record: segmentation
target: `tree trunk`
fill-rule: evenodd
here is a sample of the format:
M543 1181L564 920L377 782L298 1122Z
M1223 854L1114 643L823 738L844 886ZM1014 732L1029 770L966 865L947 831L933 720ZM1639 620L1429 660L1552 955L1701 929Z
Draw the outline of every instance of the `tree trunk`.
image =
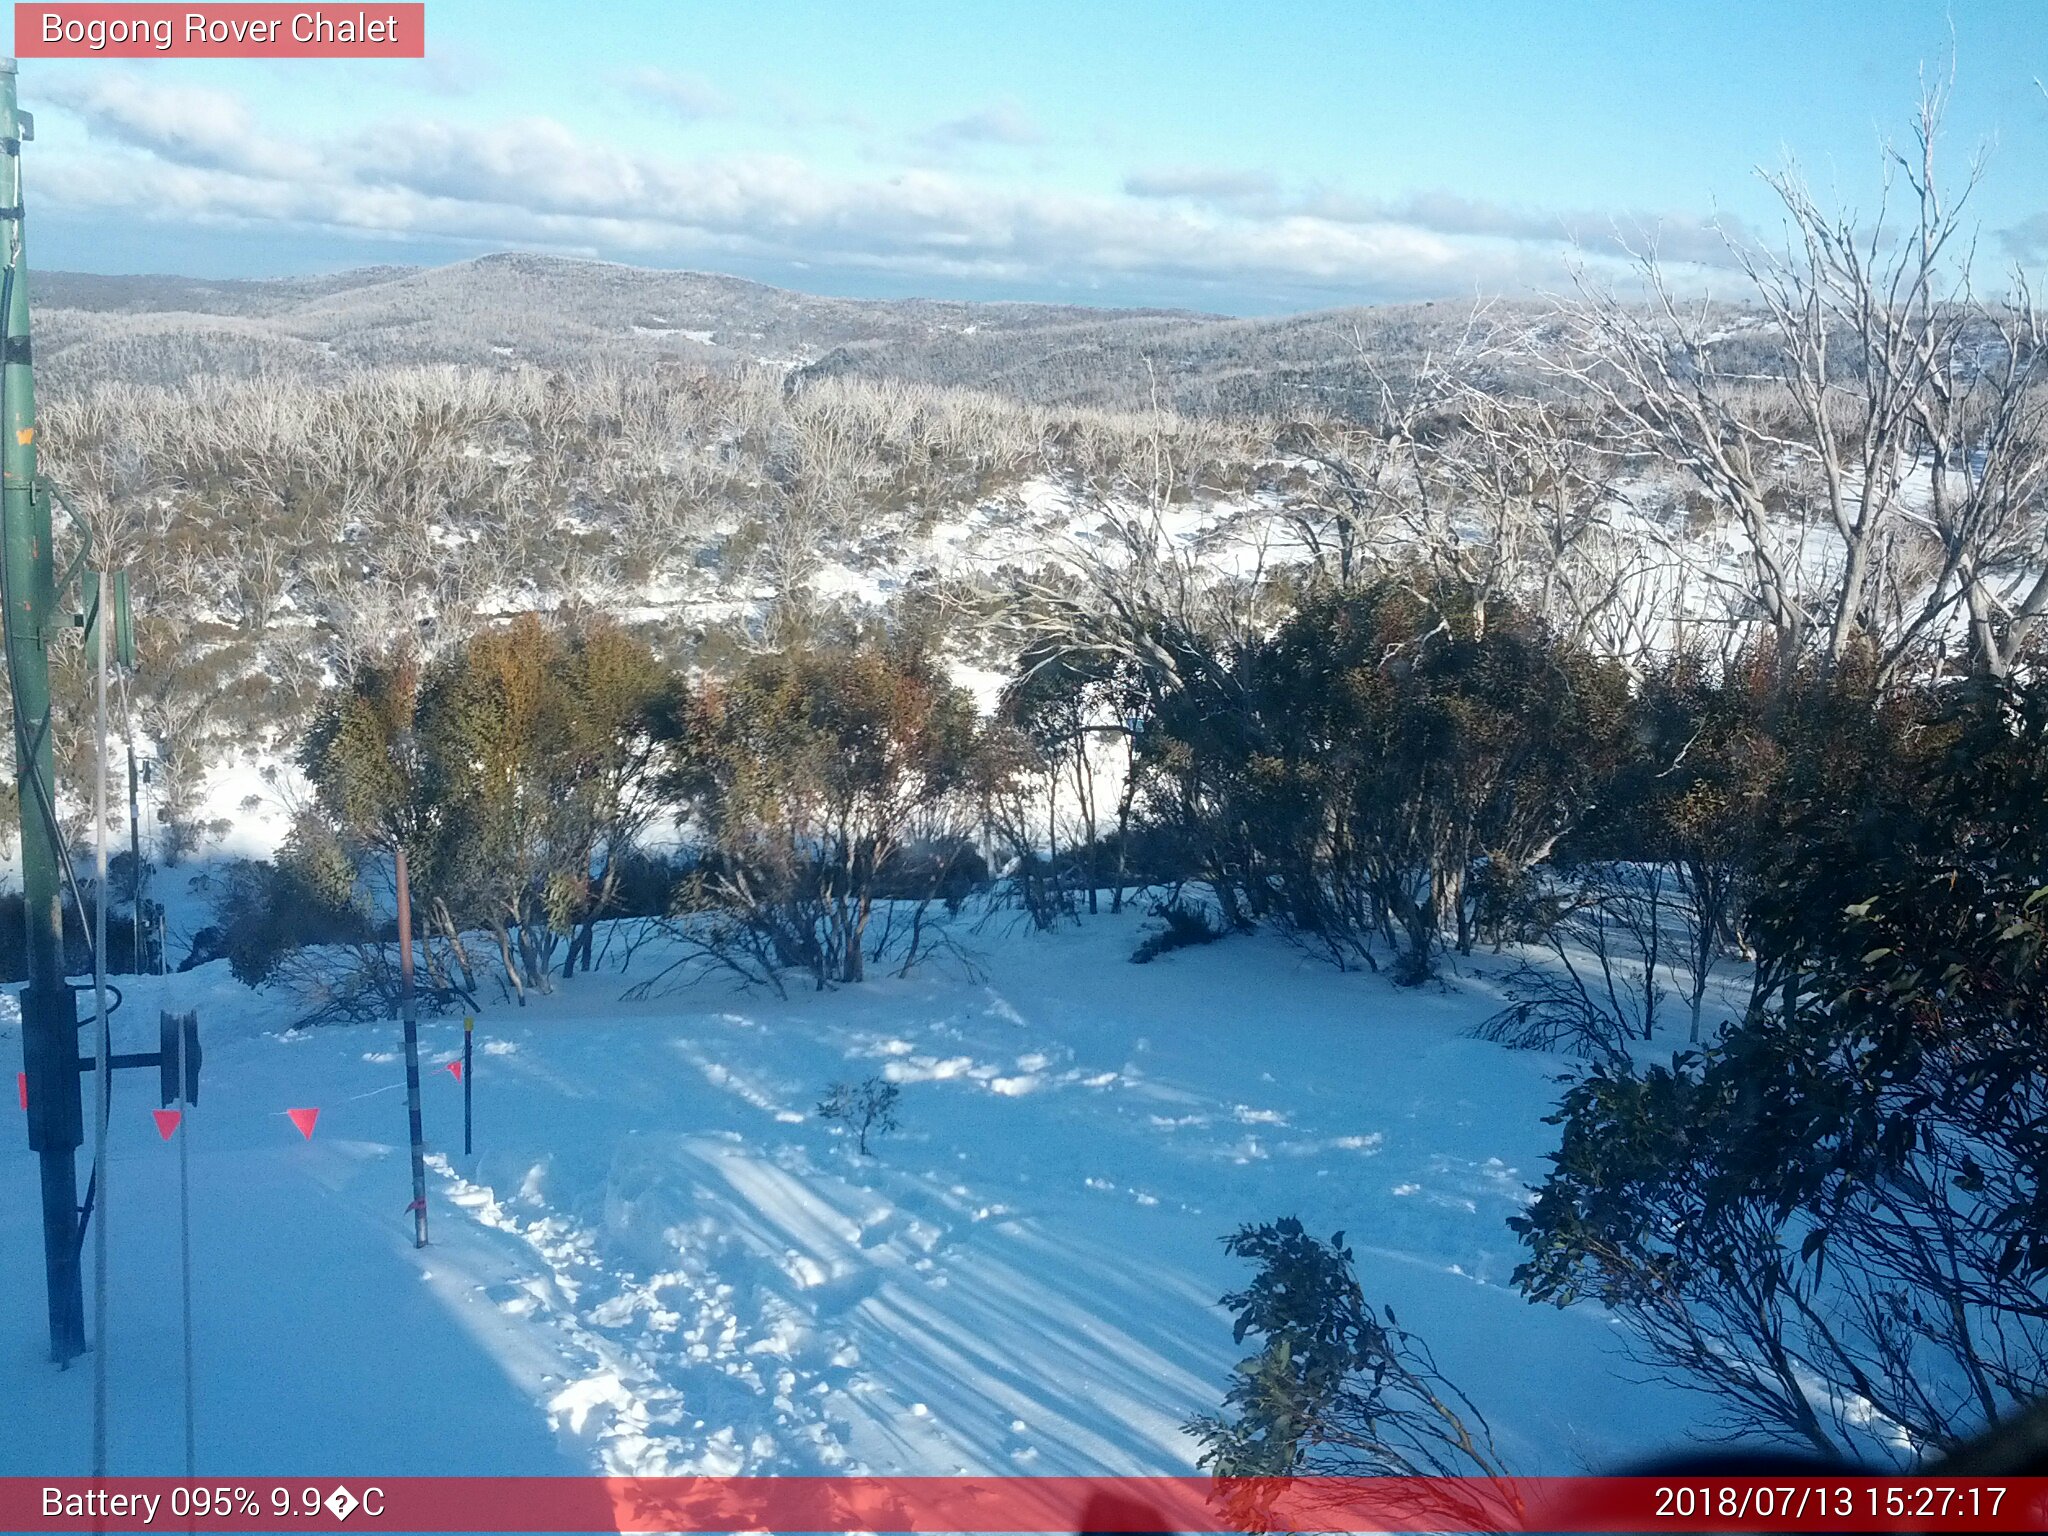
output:
M1451 919L1457 953L1470 955L1472 944L1471 922L1464 899L1465 871L1463 863L1447 861L1432 872L1429 906L1432 910L1434 923L1440 927L1446 915Z
M463 990L473 996L477 989L474 965L463 942L458 926L443 899L436 895L431 902L434 918L448 944L463 978Z
M608 852L604 871L598 883L598 889L570 943L563 970L564 980L573 976L580 952L583 970L587 973L593 968L595 922L609 909L615 893L618 879L618 862Z
M1135 772L1135 754L1134 746L1127 750L1127 766L1125 783L1119 801L1117 830L1118 842L1116 882L1112 905L1112 913L1122 912L1128 869L1128 852L1129 834L1137 782Z
M1077 799L1079 803L1087 842L1088 889L1088 908L1090 915L1099 915L1098 892L1100 869L1100 854L1095 815L1095 802L1093 791L1092 766L1087 756L1088 740L1086 730L1077 733L1075 767Z
M855 916L848 935L844 959L844 979L849 983L861 983L865 977L864 937L872 912L872 897L864 891L857 903Z
M1417 902L1410 899L1403 902L1398 917L1406 939L1406 946L1397 961L1393 977L1398 984L1406 986L1420 985L1434 974L1433 953L1438 926L1432 902Z
M517 965L514 958L511 940L506 924L501 918L493 917L491 927L496 940L503 971L517 1003L521 1008L526 1005L525 988Z

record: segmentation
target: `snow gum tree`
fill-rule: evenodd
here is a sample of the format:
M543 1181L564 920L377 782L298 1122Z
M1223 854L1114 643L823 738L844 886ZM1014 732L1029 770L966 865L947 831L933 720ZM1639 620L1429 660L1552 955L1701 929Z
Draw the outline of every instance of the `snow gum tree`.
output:
M1099 891L1105 873L1101 832L1103 812L1098 791L1098 752L1104 744L1121 743L1128 752L1132 736L1130 721L1143 706L1143 692L1123 666L1101 654L1042 647L1020 658L1020 676L1003 692L997 719L1017 727L1036 752L1047 805L1047 860L1058 872L1061 792L1070 789L1090 914L1099 911ZM1122 861L1126 859L1135 781L1126 762L1125 783L1115 808L1119 870L1112 910L1122 910Z
M551 990L550 967L557 944L608 906L618 878L619 856L656 811L655 783L661 750L654 714L667 686L666 674L649 650L605 620L578 619L550 624L524 614L509 624L480 632L434 667L420 706L420 735L441 809L443 873L458 914L490 928L514 995Z
M462 933L480 927L493 935L507 991L523 1002L528 990L549 990L553 954L578 923L587 965L589 925L611 904L624 852L660 807L656 788L668 738L657 729L658 710L670 686L667 673L646 646L607 621L579 617L555 623L526 615L476 635L425 664L412 656L360 665L349 685L328 698L302 753L321 826L304 829L308 847L323 834L351 848L359 875L403 843L411 865L416 902L469 978Z
M363 940L335 960L286 965L284 978L315 1008L308 1018L376 1017L396 1006L399 994L397 970L376 940L369 891L379 885L390 890L396 852L405 849L418 906L445 935L469 983L472 979L459 936L437 891L444 878L445 809L432 765L419 750L422 663L416 653L406 650L361 663L345 685L327 694L300 752L300 764L314 790L314 800L299 816L280 858L287 871L325 894L330 903L353 905L364 914ZM430 1000L448 990L441 960L430 943L423 948Z
M1430 976L1441 944L1472 945L1477 911L1474 871L1517 879L1542 859L1592 802L1612 768L1627 722L1627 686L1619 670L1556 642L1542 625L1505 599L1496 599L1481 630L1468 591L1453 586L1426 591L1389 579L1354 591L1315 590L1271 637L1235 652L1223 670L1223 684L1184 688L1168 698L1142 744L1141 767L1158 791L1152 799L1186 822L1231 915L1270 916L1336 962L1371 959L1376 943L1394 949L1396 978L1412 984Z
M1783 210L1783 240L1762 244L1730 235L1729 254L1746 279L1741 306L1683 298L1652 250L1639 265L1647 306L1583 281L1580 299L1564 307L1551 367L1605 414L1611 449L1675 466L1741 531L1747 601L1788 668L1813 653L1835 665L1863 655L1887 682L1914 676L1960 626L1966 666L1981 675L2012 676L2048 626L2048 577L2040 499L2048 480L2048 364L2037 307L2021 271L2005 299L1987 299L1975 285L1972 198L1983 166L1980 158L1958 180L1944 179L1936 154L1948 89L1941 83L1924 95L1907 141L1885 149L1883 195L1873 218L1822 205L1794 168L1764 178Z
M699 933L719 933L720 963L735 964L751 979L771 981L783 967L808 970L818 986L864 979L868 930L878 898L913 840L945 846L973 827L986 761L984 734L969 695L949 683L933 661L912 647L880 644L857 647L808 647L754 658L727 682L707 682L685 701L675 719L683 741L673 785L705 831L706 852L686 893L686 905L710 921Z

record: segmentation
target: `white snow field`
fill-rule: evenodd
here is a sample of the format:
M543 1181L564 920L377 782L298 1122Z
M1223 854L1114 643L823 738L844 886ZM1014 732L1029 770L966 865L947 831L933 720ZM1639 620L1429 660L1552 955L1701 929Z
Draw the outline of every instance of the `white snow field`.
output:
M1706 1405L1630 1366L1602 1313L1530 1306L1508 1284L1519 1250L1504 1224L1542 1173L1561 1061L1471 1040L1463 1032L1499 1003L1478 960L1444 986L1403 993L1371 974L1341 974L1261 935L1128 964L1146 919L1133 913L1042 936L1015 929L962 935L980 973L949 965L786 1000L711 983L632 1004L616 971L577 978L526 1010L494 1005L478 1016L475 1157L461 1155L460 1019L423 1024L432 1246L412 1248L402 1067L396 1024L288 1032L289 1002L241 988L220 963L174 978L125 978L116 1049L149 1049L159 1005L199 1009L207 1066L190 1132L198 1352L198 1469L202 1474L685 1473L1144 1474L1191 1470L1187 1416L1217 1407L1238 1357L1219 1295L1250 1277L1219 1241L1240 1224L1298 1214L1317 1235L1345 1232L1369 1297L1392 1305L1487 1414L1516 1471L1564 1473L1622 1465L1685 1441ZM120 1475L182 1472L175 1145L158 1139L153 1071L116 1080L111 1167L111 1470ZM0 1474L82 1474L89 1466L90 1358L61 1373L47 1363L35 1167L11 1091L0 1136ZM873 1074L901 1084L900 1128L865 1158L813 1109L828 1082ZM19 1021L10 996L0 1059L19 1062ZM295 1106L321 1110L310 1142L286 1118Z

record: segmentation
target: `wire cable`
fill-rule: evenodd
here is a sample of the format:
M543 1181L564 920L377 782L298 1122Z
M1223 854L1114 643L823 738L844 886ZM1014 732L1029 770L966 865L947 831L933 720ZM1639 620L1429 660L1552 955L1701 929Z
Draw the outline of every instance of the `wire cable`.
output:
M107 635L109 615L102 611L95 626L96 758L94 805L96 825L95 866L97 885L94 919L94 990L98 1028L96 1162L101 1190L99 1219L95 1227L94 1428L94 1476L107 1475L109 1316L107 1176L112 1064L112 1048L105 967L107 899ZM103 573L100 584L102 609L110 585Z
M15 620L5 604L0 604L0 660L6 674L18 764L32 767L52 724L47 717L37 738L29 738L17 704L20 695L12 635ZM87 908L69 857L49 787L39 773L17 774L17 793L24 777L33 788L30 800L59 852L58 867L82 928ZM11 302L17 274L18 251L10 248L0 272L0 346L10 340ZM79 1215L74 1248L81 1253L98 1197L100 1160L96 1155ZM90 935L84 935L90 969L102 980L104 975L100 960L102 946ZM0 365L0 419L6 418L6 370ZM5 541L0 539L0 586L4 586L6 569ZM112 1012L119 1009L123 995L116 989ZM17 165L14 204L19 206L19 185ZM61 950L66 940L60 923L59 944Z

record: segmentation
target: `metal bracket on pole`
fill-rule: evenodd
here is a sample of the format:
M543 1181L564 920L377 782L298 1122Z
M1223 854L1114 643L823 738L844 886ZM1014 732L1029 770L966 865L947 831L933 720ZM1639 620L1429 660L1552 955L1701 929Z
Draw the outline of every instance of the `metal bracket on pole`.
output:
M83 606L77 622L84 631L88 651L94 647L103 604L111 611L112 630L109 636L110 660L118 667L133 671L136 654L127 569L119 569L105 576L96 570L79 573Z
M40 1154L72 1152L83 1143L83 1111L78 1091L45 1091L52 1083L70 1088L78 1075L76 988L61 985L61 999L44 997L41 989L32 983L22 994L23 1017L49 1018L67 1012L73 1021L70 1032L46 1031L23 1037L28 1138L31 1150Z
M196 1106L201 1062L197 1012L189 1012L179 1015L160 1011L160 1093L163 1106L168 1107L180 1101L189 1106Z
M111 1069L118 1070L154 1067L159 1070L160 1103L167 1108L179 1101L196 1105L201 1058L196 1013L176 1015L160 1012L160 1039L158 1051L114 1053L109 1056ZM78 1056L76 1069L81 1075L98 1070L97 1056Z

